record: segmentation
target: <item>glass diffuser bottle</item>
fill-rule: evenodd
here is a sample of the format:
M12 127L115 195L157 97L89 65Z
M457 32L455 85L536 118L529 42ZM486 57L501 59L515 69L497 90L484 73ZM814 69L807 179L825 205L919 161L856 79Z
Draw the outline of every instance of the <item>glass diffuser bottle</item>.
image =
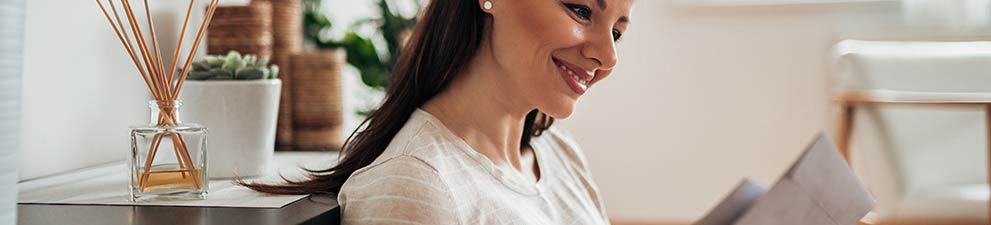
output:
M179 116L181 101L159 101L151 100L148 105L151 109L150 124L132 127L130 132L131 146L129 165L130 177L129 181L130 197L132 201L166 200L177 199L205 199L208 192L207 166L206 137L206 128L199 125L182 123Z

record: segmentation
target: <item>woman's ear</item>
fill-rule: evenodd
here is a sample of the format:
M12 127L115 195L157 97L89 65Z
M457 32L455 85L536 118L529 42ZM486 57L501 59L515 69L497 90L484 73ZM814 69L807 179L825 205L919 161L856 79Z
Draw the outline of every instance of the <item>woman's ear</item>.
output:
M495 2L494 4L493 0L478 0L480 6L482 10L488 13L491 13L491 11L495 6Z

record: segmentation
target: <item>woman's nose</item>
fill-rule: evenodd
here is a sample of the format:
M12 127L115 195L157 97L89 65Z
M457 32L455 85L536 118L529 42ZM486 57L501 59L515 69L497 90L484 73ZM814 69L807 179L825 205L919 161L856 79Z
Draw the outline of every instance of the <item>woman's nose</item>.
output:
M583 57L596 61L598 64L596 69L611 69L616 65L617 59L613 37L611 32L604 32L608 35L600 35L598 34L590 36L591 38L583 47L581 51Z

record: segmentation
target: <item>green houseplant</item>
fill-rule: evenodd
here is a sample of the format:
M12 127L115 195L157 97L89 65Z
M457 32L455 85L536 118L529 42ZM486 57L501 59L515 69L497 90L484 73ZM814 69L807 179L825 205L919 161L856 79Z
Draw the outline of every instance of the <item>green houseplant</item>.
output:
M332 28L333 24L330 20L320 9L322 3L321 0L304 0L304 29L305 37L321 49L342 48L347 51L347 62L359 70L362 82L369 87L383 90L388 87L392 68L398 57L409 31L416 23L417 19L413 17L405 17L397 13L387 0L378 1L377 6L381 13L379 18L363 19L352 25L350 30L340 39L332 39L321 37L321 33ZM370 24L377 25L374 36L364 37L355 32L353 28ZM373 40L378 38L384 40L387 54L383 57L379 54L381 47L376 45ZM413 0L418 12L421 7L418 1Z

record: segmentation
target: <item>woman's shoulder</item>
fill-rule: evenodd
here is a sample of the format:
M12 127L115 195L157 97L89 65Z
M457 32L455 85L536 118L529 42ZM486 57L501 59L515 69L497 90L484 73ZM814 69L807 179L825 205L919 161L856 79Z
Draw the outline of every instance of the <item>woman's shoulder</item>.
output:
M433 124L415 115L413 115L395 136L380 156L369 165L354 172L342 187L337 199L342 208L345 221L359 224L385 221L424 224L452 224L457 220L456 205L453 201L451 190L439 171L452 164L443 162L455 159L444 155L450 155L449 141L441 135Z
M363 199L367 197L376 198L383 196L399 196L406 199L425 200L431 198L446 198L450 193L445 182L440 175L440 171L444 170L445 164L441 160L450 159L443 156L447 150L444 138L438 138L428 123L411 119L394 137L383 153L370 164L354 172L343 186L339 198L341 202L357 199Z
M459 143L452 141L434 121L414 113L399 132L395 135L381 155L367 166L356 171L352 177L368 173L411 172L426 173L436 173L451 164L445 161L458 161Z

